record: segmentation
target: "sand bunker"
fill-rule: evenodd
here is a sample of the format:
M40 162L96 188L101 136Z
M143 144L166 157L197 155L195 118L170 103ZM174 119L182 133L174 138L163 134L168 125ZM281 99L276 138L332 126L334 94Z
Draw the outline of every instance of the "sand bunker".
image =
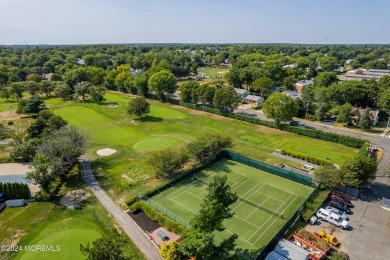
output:
M117 107L119 105L115 104L107 104L107 107Z
M101 149L97 151L97 154L101 156L109 156L117 152L118 151L110 148L104 148L106 149Z
M82 189L76 189L78 190L73 190L69 192L64 196L60 199L60 203L65 206L69 209L76 209L83 201L87 199L90 195L89 193Z

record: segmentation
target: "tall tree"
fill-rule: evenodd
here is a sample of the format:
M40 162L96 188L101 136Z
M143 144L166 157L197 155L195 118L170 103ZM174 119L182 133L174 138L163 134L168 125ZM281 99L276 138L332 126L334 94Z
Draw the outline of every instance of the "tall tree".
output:
M293 117L297 114L298 110L298 106L296 102L289 96L282 93L273 93L263 104L262 108L266 116L274 119L277 124L284 122L291 121Z
M119 235L104 235L93 242L91 247L88 242L86 246L80 245L80 250L83 255L85 255L88 260L125 260L129 259L124 256L124 251L123 247L125 246L125 242L123 238L119 237Z
M198 97L198 91L197 91L199 87L200 86L198 82L194 81L189 81L180 86L180 99L185 102L188 103L197 103Z
M274 86L274 82L268 77L261 77L252 82L252 87L253 91L257 92L261 92L261 96L268 96L271 90Z
M127 112L131 115L138 116L136 117L141 117L148 114L150 111L150 105L145 98L146 97L134 97L136 98L131 98L128 103L127 110Z
M225 259L229 256L229 251L233 250L235 246L235 240L237 239L237 235L233 234L227 238L223 239L221 243L217 243L215 240L215 232L222 232L225 228L222 222L226 219L232 218L234 214L231 209L230 206L237 201L237 195L231 191L230 187L227 183L227 176L215 175L208 185L207 190L208 193L203 200L199 214L194 217L191 222L193 229L192 231L184 235L184 240L179 247L180 252L187 256L194 256L198 259Z
M54 87L51 81L45 80L44 80L39 83L39 87L40 91L43 91L41 92L45 93L46 97L49 97L51 92L54 90Z
M363 114L359 120L358 125L360 127L363 129L371 129L373 126L370 115L369 109L366 109L366 110Z
M322 72L314 78L313 83L315 86L324 87L328 87L334 83L336 83L338 82L338 78L336 73L334 72Z
M88 82L80 82L82 83L78 83L75 87L75 91L77 95L82 97L83 101L85 101L85 95L89 93L89 88L93 86L93 84Z
M343 183L350 186L358 188L362 188L370 183L375 180L375 177L377 168L377 164L375 159L369 158L364 158L357 156L352 160L345 163L341 166L340 171L343 175Z
M340 107L340 111L338 115L337 116L336 121L340 123L344 123L348 125L352 125L352 118L351 114L352 110L352 105L348 103L347 103Z
M149 89L155 92L159 100L164 100L165 96L163 95L166 93L173 93L176 89L176 77L168 70L162 70L151 75L148 81Z
M239 98L234 88L230 87L223 87L221 88L216 90L213 98L214 106L220 109L225 111L235 109L239 103Z
M54 91L54 92L57 96L62 98L64 100L68 99L70 96L72 92L72 89L65 83L58 83L55 88Z
M104 97L106 93L106 88L103 86L92 86L90 87L89 88L89 94L94 101L100 104L101 104L104 99Z

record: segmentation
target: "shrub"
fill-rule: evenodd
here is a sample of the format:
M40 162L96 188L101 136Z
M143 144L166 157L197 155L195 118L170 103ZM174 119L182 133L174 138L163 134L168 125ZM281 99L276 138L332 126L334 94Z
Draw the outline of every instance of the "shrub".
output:
M129 198L125 201L125 202L128 207L129 207L139 200L138 197L134 196Z
M181 235L189 231L187 228L163 215L156 210L154 208L142 201L137 201L139 202L136 202L130 206L130 211L133 213L137 213L141 211L143 211L151 220L156 222L163 226L170 231Z
M319 165L333 165L332 163L326 160L325 160L315 157L308 155L306 155L287 150L282 150L282 152L280 153L293 157L312 163Z
M316 192L312 199L306 203L305 207L301 214L301 219L302 217L303 221L308 222L312 216L316 214L317 210L323 205L324 201L328 198L330 194L330 190L322 188L319 188Z

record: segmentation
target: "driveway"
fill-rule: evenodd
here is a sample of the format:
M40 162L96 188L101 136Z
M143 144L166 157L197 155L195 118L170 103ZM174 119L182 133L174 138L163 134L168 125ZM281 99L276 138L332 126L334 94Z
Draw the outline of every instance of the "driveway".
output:
M99 200L102 204L112 215L116 221L123 229L142 253L147 257L145 258L152 260L156 260L163 259L159 254L158 250L153 243L132 219L117 206L99 185L94 177L88 161L86 157L82 155L81 160L83 171L83 178L85 182L90 188L94 194Z

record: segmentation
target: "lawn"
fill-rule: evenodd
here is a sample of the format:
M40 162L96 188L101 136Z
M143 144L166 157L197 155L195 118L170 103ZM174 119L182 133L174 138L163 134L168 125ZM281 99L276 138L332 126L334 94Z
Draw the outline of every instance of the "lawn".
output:
M230 71L230 68L214 67L204 67L199 69L199 73L206 73L206 76L214 77L218 77L219 78L224 79L225 74Z
M54 113L63 117L71 124L78 126L90 135L91 140L87 154L92 161L92 168L100 183L120 205L129 195L134 195L148 187L158 184L162 180L155 180L151 169L145 162L152 152L170 147L178 147L193 140L202 134L215 133L232 137L235 145L233 150L237 152L274 165L285 162L286 161L271 154L280 148L314 156L340 165L345 161L351 158L357 153L357 149L352 148L342 145L306 137L215 115L204 112L166 104L153 100L148 100L151 104L151 114L141 120L130 116L126 112L126 106L130 96L122 93L112 92L106 95L106 101L101 105L90 102L68 102L60 101L52 102L50 107ZM103 148L117 149L117 153L109 157L99 157L95 152ZM117 107L107 107L107 104L117 103Z
M167 212L167 216L183 224L187 223L199 212L200 206L204 197L207 193L206 188L213 175L218 174L226 175L228 178L228 183L232 189L239 197L238 201L234 204L231 207L235 214L233 218L225 221L226 231L215 234L220 238L225 237L232 233L238 234L237 247L241 251L247 251L247 254L252 257L269 242L299 207L313 190L313 188L300 184L240 163L226 159L222 159L200 172L195 174L195 177L181 181L170 188L150 198L149 204L159 208L160 212ZM172 213L176 214L176 217Z
M107 212L94 196L91 196L83 205L81 209L75 210L70 210L57 203L49 202L29 202L25 207L11 208L6 208L0 215L0 245L12 245L25 246L42 245L53 246L54 249L58 244L61 250L57 252L51 251L42 252L24 251L16 252L12 255L12 259L77 259L86 259L79 250L80 244L90 243L99 238L104 234L112 233L115 227L112 219ZM145 259L128 237L126 235L126 244L125 248L126 255L134 259ZM10 257L9 252L0 252L0 259L6 259ZM79 188L81 187L85 188L80 178L76 182ZM68 187L72 187L73 183L67 183Z

